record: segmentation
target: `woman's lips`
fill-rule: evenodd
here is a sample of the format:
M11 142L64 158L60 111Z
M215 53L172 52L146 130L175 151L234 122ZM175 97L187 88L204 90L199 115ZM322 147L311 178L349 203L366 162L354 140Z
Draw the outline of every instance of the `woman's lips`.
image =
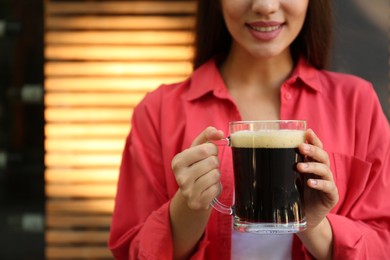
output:
M283 28L283 24L278 22L266 22L268 23L262 22L255 22L257 23L252 23L246 24L249 29L250 32L256 39L264 41L268 41L272 40L278 36L282 30Z

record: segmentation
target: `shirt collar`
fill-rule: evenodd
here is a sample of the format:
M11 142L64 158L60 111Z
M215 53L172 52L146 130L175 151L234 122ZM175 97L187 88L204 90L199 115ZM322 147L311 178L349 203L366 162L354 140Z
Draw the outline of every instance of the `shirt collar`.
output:
M286 82L289 84L293 84L299 79L302 83L303 81L304 85L310 88L315 91L320 92L322 91L322 86L321 81L319 77L319 73L318 69L317 69L311 65L309 63L305 58L301 57L298 61L297 65L289 79Z
M193 72L191 79L190 87L189 91L187 95L187 100L194 100L203 96L208 93L213 92L216 96L220 97L224 97L227 93L225 85L217 67L216 59L211 59L205 63ZM286 83L292 85L299 80L305 84L308 87L316 91L321 92L322 88L321 82L319 79L319 74L318 70L308 63L305 58L300 58L292 74Z
M226 90L226 88L222 78L217 67L216 59L211 59L205 63L193 72L191 79L190 87L187 98L189 100L194 100L203 96L208 93L213 92L217 96Z

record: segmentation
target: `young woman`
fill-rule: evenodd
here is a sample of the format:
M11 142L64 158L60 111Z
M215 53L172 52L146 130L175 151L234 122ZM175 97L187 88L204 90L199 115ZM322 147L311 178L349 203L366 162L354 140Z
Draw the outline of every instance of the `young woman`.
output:
M331 40L331 9L329 0L198 0L194 66L195 70L189 79L180 83L162 86L146 96L134 111L131 132L128 137L123 155L109 245L116 259L333 259L384 259L390 251L390 172L389 164L390 134L389 126L371 84L354 76L325 71ZM232 231L232 218L212 210L210 203L216 197L227 204L231 203L233 194L233 174L230 148L218 148L209 141L223 138L228 132L228 122L240 120L258 120L306 119L310 128L306 134L306 143L300 144L299 151L311 160L298 164L297 168L303 174L310 173L317 177L306 182L312 194L305 199L308 229L295 235L254 235Z

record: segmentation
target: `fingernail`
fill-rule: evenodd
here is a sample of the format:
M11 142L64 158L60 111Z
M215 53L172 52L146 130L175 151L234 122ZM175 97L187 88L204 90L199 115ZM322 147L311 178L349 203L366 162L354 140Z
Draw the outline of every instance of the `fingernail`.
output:
M302 167L302 168L306 169L310 166L306 163L301 163Z
M317 186L318 182L316 179L311 179L309 180L312 185Z

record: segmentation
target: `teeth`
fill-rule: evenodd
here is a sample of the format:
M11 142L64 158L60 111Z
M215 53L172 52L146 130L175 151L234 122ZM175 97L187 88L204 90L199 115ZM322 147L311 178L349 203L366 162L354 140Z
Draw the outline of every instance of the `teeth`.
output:
M252 29L260 32L270 32L275 30L279 28L281 26L279 25L275 25L277 26L262 27L250 26Z

